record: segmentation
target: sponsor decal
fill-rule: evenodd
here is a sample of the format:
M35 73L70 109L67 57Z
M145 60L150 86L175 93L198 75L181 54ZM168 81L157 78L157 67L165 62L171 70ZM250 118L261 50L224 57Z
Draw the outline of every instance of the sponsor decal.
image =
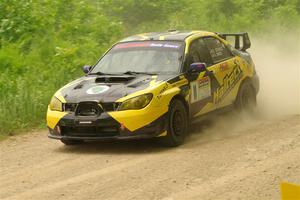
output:
M214 92L214 101L216 104L223 100L225 96L229 94L229 93L236 84L242 77L242 71L239 64L237 60L234 61L235 65L231 73L225 76L223 80L223 84Z
M150 47L159 47L170 48L174 48L178 49L180 46L179 45L171 44L166 44L156 43L152 43L151 42Z
M204 77L198 80L191 82L191 103L193 103L207 98L211 96L211 82L209 77L207 76Z
M229 69L228 64L227 62L223 62L225 63L221 63L220 66L220 71L225 71Z
M98 94L106 92L109 88L109 86L103 85L101 86L95 86L90 88L85 92L88 94Z
M143 47L150 47L167 48L173 48L177 49L180 48L180 45L175 44L161 43L145 42L132 42L128 43L124 43L118 44L113 48L116 49L132 48Z
M159 93L158 92L157 98L160 99L163 93L168 89L168 85L166 83L165 85Z

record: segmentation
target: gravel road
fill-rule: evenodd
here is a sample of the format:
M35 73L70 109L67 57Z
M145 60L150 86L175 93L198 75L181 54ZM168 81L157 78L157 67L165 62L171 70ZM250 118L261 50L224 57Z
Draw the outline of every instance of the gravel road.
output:
M0 143L0 199L26 200L31 199L42 200L55 199L95 199L99 200L106 199L161 199L166 200L197 199L280 199L280 182L285 181L300 184L300 115L288 115L278 119L267 120L255 119L235 114L227 114L210 121L192 126L192 132L185 144L177 148L165 148L153 141L105 142L93 142L78 146L65 146L58 141L48 139L45 131L13 137Z

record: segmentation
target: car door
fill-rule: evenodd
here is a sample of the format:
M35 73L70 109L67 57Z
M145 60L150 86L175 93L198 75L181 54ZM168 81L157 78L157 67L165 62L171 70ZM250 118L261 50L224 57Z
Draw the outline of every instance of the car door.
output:
M235 99L236 95L236 87L238 82L242 76L242 72L239 66L237 57L234 56L226 45L222 41L217 38L213 37L208 37L204 39L213 63L213 65L208 67L208 70L212 71L214 76L218 82L219 86L214 90L213 97L213 101L216 108L221 108L229 105L233 103Z
M190 83L190 97L189 101L190 107L190 113L191 117L195 117L202 114L212 111L216 109L216 107L213 101L213 95L219 86L218 82L215 77L214 72L218 72L216 64L214 65L210 54L206 44L203 38L199 38L191 42L186 59L185 65L186 67L186 72L192 63L197 63L201 62L206 64L209 70L201 72L194 72L186 73L188 79Z

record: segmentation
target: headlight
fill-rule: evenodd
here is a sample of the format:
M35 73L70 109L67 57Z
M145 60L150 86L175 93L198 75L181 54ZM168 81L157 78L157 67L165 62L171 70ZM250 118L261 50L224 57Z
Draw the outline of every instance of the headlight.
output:
M61 111L61 112L63 111L62 106L62 102L55 97L52 97L51 102L50 100L50 105L49 105L51 110L56 111Z
M125 101L120 105L118 110L134 110L141 109L145 107L149 104L152 99L153 95L149 93L150 94L139 95L141 96L134 97Z

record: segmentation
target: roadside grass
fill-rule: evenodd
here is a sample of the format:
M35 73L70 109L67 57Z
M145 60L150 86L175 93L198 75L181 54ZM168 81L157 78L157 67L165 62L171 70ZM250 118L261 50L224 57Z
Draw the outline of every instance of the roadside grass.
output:
M83 75L79 66L85 65L77 59L73 58L57 58L57 56L51 55L53 59L51 60L46 60L41 57L41 52L33 51L26 55L22 55L16 47L9 45L5 48L0 49L0 61L1 65L0 70L0 139L2 139L20 132L20 131L29 130L35 127L46 127L45 121L47 106L53 94L62 86L68 82L78 77ZM69 59L74 59L73 63Z

